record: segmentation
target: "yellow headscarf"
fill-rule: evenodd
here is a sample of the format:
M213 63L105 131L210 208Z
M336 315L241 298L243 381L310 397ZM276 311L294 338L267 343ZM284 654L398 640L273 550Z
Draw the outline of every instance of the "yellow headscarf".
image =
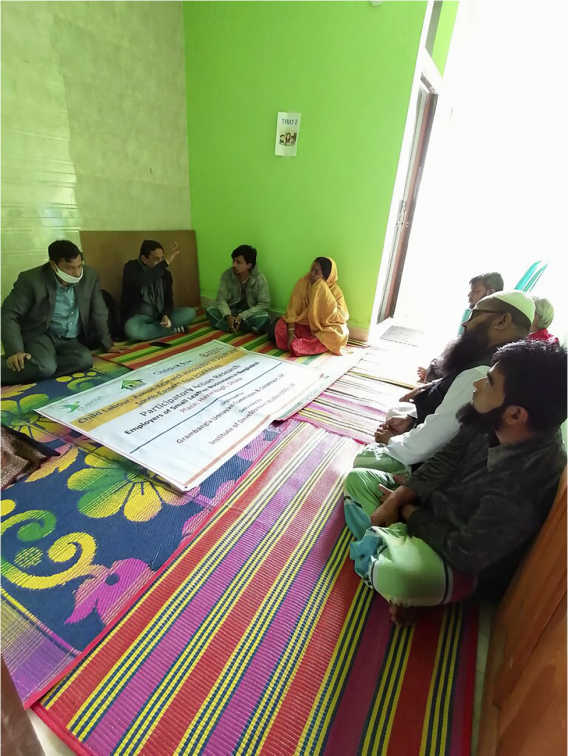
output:
M346 325L349 315L343 294L337 283L338 278L336 262L331 258L327 257L331 264L331 271L327 279L321 279L312 284L309 274L301 278L296 284L293 290L284 319L288 323L297 323L309 326L311 331L326 347L330 351L337 354L341 354L348 340L349 332Z

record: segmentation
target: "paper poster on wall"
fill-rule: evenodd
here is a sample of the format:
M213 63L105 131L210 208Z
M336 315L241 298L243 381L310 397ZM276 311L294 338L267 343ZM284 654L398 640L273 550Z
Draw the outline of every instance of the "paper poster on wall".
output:
M301 117L301 113L279 112L277 120L275 151L275 155L282 156L296 156L297 152L297 146Z

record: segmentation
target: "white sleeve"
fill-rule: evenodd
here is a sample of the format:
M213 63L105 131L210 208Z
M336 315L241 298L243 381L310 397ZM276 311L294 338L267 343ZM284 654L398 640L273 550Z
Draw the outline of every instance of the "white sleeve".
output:
M424 422L403 434L392 437L388 444L388 451L390 455L405 465L411 465L425 461L439 450L457 434L460 425L455 415L461 407L472 399L474 382L484 377L490 369L487 365L469 369L459 374L450 387L442 402L434 413L427 416Z

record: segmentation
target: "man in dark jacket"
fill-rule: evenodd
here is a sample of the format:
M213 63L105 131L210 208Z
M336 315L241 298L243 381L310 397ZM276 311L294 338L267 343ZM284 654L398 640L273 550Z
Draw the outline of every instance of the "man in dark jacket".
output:
M133 341L145 341L162 338L184 330L195 318L195 309L188 307L174 309L172 276L168 268L179 253L177 242L167 256L159 242L146 239L141 246L139 259L128 261L124 267L121 306L124 328L127 338Z
M84 265L81 250L69 240L57 240L48 247L49 263L21 273L1 308L2 340L5 352L2 362L2 384L13 384L34 382L41 379L91 369L93 362L89 346L99 346L107 350L114 349L108 327L108 311L102 298L98 276L95 270Z
M549 343L525 340L503 346L496 353L487 376L475 382L473 400L458 413L461 426L459 434L392 493L385 486L375 470L352 470L346 478L345 520L358 541L351 547L357 573L394 605L429 605L454 600L475 587L493 599L502 595L532 540L539 532L551 508L567 456L559 430L567 415L567 357L565 349ZM391 611L396 622L411 618L402 608Z

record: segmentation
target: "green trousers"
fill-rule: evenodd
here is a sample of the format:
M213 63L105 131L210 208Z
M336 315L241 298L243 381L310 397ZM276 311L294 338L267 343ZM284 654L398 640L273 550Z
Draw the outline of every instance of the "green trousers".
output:
M378 488L379 484L391 489L398 487L391 473L368 469L356 468L349 473L345 482L344 510L346 523L356 539L350 546L350 554L356 572L367 584L391 603L406 606L430 606L459 600L470 594L475 588L475 577L457 572L420 538L409 536L405 523L396 523L389 527L371 527L370 516L381 503L382 495Z
M353 465L354 468L360 468L371 469L395 475L406 474L410 474L410 468L397 460L388 453L388 446L377 443L373 443L365 446L355 458Z

